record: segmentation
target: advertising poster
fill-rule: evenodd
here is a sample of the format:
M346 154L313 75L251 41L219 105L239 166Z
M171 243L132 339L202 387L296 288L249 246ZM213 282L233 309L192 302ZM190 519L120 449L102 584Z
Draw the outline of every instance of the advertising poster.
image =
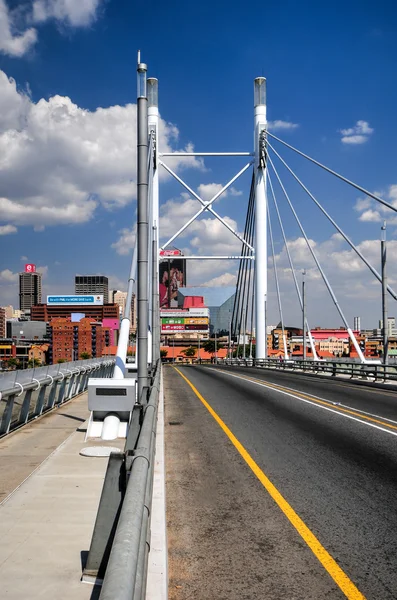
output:
M179 288L186 286L186 261L181 257L176 258L172 257L165 260L160 261L159 268L159 286L160 308L175 308L178 306L177 301L177 293Z

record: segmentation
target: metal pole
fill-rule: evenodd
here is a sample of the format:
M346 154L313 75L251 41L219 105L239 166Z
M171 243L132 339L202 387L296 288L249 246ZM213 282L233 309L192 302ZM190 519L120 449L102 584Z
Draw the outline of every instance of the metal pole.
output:
M245 360L246 356L246 326L245 311L245 307L243 307L243 317L242 321L243 325L243 357Z
M217 363L217 335L215 331L215 363Z
M128 283L127 296L124 313L121 323L117 350L116 355L116 362L113 374L113 378L118 379L123 379L125 374L125 368L130 332L130 327L132 323L131 314L131 308L134 286L136 278L137 264L137 245L136 243L133 253L129 278ZM137 361L137 356L135 356L135 364Z
M266 163L264 157L264 131L267 125L266 116L266 78L260 77L255 79L254 86L255 161L254 165L255 179L255 258L256 262L255 277L256 311L256 358L261 359L267 357L266 329L264 306L266 302L267 288L267 204L265 174Z
M229 350L228 352L229 358L230 361L232 357L231 346L231 317L230 315L229 322ZM230 311L229 312L230 314Z
M383 361L386 366L388 363L388 322L387 299L387 284L386 261L387 256L386 239L386 220L381 228L381 264L382 286L382 308L383 330Z
M159 357L159 295L158 272L158 261L157 238L157 231L155 227L153 229L152 254L152 326L152 364L155 365Z
M307 271L303 270L302 275L302 304L303 336L303 359L305 362L307 353L306 344L306 306L305 283L305 278L306 272Z
M137 69L138 75L137 123L137 240L138 247L137 266L138 279L137 292L137 310L138 314L137 333L138 368L138 401L140 401L143 389L148 385L148 307L148 197L148 174L147 170L148 156L148 106L146 86L147 65L139 62L140 58L139 52Z
M159 135L158 86L158 80L155 78L148 78L147 83L148 109L148 133L152 136L153 148L153 172L151 190L152 222L150 225L157 230L153 229L155 244L153 244L153 252L154 256L152 264L152 268L156 274L156 281L153 274L152 284L153 286L152 295L153 293L152 316L152 334L153 338L152 345L152 360L154 364L160 356L159 351L160 344L159 317L159 249L158 245L159 235L159 175L158 171Z

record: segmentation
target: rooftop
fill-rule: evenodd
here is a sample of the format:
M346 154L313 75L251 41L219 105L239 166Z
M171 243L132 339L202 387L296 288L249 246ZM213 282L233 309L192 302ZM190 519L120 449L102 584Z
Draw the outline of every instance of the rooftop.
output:
M236 290L234 286L210 287L198 287L191 287L179 288L178 293L185 297L188 296L200 296L204 297L205 305L210 307L215 306L220 306L226 302L230 297L232 297Z

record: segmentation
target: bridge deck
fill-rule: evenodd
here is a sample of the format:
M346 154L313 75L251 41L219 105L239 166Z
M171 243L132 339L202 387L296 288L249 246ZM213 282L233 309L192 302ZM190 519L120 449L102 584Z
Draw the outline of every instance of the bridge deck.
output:
M39 598L43 600L84 600L97 598L97 590L93 590L92 586L80 582L83 562L89 547L107 464L107 458L89 458L78 455L82 447L96 445L92 443L84 443L85 424L88 414L86 393L57 410L0 441L0 539L0 567L1 597L13 600L25 598ZM110 445L124 445L123 440Z
M254 598L308 600L336 600L346 597L352 600L392 600L396 599L397 579L392 557L397 553L396 471L397 406L396 393L338 382L246 368L236 369L210 367L165 368L165 422L170 592L169 600L248 599ZM199 392L201 399L181 375L185 376Z

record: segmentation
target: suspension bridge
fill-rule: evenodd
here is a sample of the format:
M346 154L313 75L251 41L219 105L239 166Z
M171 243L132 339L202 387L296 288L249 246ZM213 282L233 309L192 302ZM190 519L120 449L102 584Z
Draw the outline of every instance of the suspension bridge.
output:
M138 128L137 235L128 282L128 293L116 357L81 361L4 375L0 381L0 507L0 582L3 598L99 598L103 600L260 598L386 600L396 598L397 509L396 502L397 370L387 361L387 327L383 327L384 354L381 361L368 361L309 235L289 187L289 180L298 185L379 283L383 324L387 323L388 299L397 295L387 281L385 235L380 246L382 268L380 273L284 158L291 152L395 213L397 207L281 139L267 127L265 78L254 79L254 149L238 152L163 152L159 142L159 85L157 79L147 77L147 67L138 56ZM247 330L252 331L250 350L207 365L161 365L160 354L159 266L165 251L196 220L208 213L222 224L241 244L241 254L183 256L187 260L234 260L239 265L229 339L244 340ZM358 358L356 362L325 362L319 359L290 246L283 209L289 209ZM169 165L176 156L244 160L243 166L211 199L204 199ZM176 180L197 203L197 211L168 239L162 236L160 214L160 169ZM294 362L288 352L282 290L275 247L279 237L284 245L302 322L303 360ZM251 172L244 230L241 234L214 208L216 202L238 179ZM271 261L283 340L284 361L274 361L268 355L267 330L269 257ZM127 362L131 299L135 289L137 296L138 326L135 362Z

